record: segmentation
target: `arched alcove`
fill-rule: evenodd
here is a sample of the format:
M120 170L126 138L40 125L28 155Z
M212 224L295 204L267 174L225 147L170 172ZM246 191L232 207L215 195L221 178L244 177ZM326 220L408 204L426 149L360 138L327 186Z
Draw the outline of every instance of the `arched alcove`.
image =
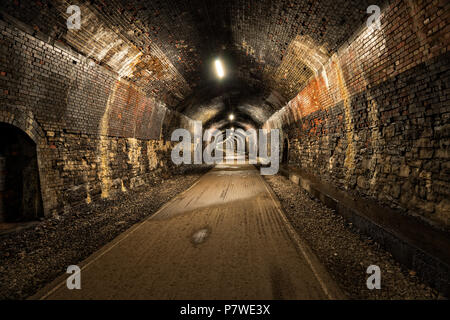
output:
M43 215L43 205L41 193L36 143L24 132L19 128L7 123L0 122L0 155L0 221L9 222L28 221L37 219Z

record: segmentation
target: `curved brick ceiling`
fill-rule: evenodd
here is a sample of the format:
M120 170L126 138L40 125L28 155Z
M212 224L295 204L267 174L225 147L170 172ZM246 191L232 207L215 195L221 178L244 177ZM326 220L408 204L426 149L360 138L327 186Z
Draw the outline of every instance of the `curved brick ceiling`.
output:
M79 4L82 12L81 30L73 31L66 28L68 2L60 0L21 1L17 0L5 0L0 5L4 12L33 26L36 31L62 42L138 85L143 91L192 118L202 121L205 126L223 127L233 125L226 120L230 111L236 115L235 125L258 127L272 114L298 93L310 77L317 73L328 59L367 19L366 9L374 1L362 0L311 1L255 0L212 1L206 0L162 1L115 0L73 1L69 4ZM227 71L227 79L219 83L212 71L212 60L218 56L223 57Z

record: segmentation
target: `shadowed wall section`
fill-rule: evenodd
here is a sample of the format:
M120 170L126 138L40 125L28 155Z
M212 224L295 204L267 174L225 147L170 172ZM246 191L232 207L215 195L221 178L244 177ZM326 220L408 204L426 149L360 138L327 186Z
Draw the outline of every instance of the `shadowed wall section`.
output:
M391 207L406 210L412 215L418 215L432 223L446 228L450 225L449 178L449 135L448 58L448 25L445 21L445 8L449 6L440 0L437 5L404 1L394 1L382 11L380 29L365 26L333 55L298 94L283 108L266 121L264 128L283 128L283 134L289 138L289 160L291 165L295 165L348 192L372 198Z
M100 66L83 56L65 47L51 44L27 34L11 22L0 21L0 40L1 44L0 77L1 94L0 101L2 108L0 121L15 125L28 133L38 137L37 148L45 215L58 215L73 206L91 203L102 198L109 198L118 193L149 183L154 183L168 176L174 169L170 157L171 143L167 133L176 127L191 127L191 119L165 107L164 103L148 96L131 83L121 78L117 73ZM24 115L28 115L32 125L29 129L25 118L22 125L18 125Z

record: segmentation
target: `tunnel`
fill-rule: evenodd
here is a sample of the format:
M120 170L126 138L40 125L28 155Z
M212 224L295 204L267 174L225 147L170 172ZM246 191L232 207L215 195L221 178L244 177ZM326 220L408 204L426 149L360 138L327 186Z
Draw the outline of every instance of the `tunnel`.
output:
M0 300L238 300L447 300L450 292L450 205L449 2L444 0L315 0L164 0L72 0L1 0L0 13ZM197 315L204 309L178 310L179 314Z

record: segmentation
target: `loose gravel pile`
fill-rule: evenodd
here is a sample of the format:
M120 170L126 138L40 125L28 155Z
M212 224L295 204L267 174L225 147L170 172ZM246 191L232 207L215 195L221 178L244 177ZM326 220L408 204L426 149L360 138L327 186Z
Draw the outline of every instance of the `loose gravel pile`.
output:
M130 192L122 194L113 200L99 202L88 211L83 213L74 208L70 212L55 218L48 219L31 228L17 232L0 236L0 299L23 299L33 294L65 271L69 265L77 264L130 227L148 217L169 200L192 185L208 168L203 168L172 177L154 186L144 186Z
M382 249L379 244L375 242L370 238L359 233L357 229L332 210L313 198L301 188L282 176L265 176L267 181L278 197L290 222L297 232L308 244L349 299L439 299L443 297L435 290L422 283L416 276L415 272L411 270L406 270L399 265L388 252ZM378 265L381 270L381 289L368 290L366 283L367 279L370 275L366 273L367 267L371 265Z

